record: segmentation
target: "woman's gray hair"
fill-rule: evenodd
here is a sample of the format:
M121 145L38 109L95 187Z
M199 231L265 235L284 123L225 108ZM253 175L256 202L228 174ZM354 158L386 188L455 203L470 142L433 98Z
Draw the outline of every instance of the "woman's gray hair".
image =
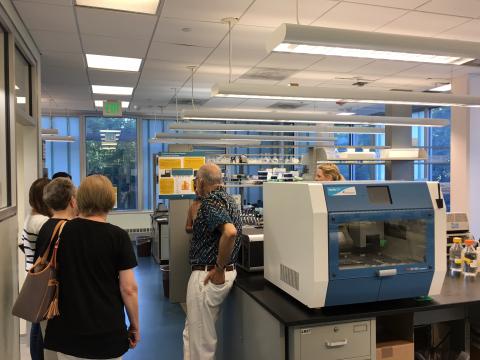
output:
M67 178L60 177L53 180L44 188L43 195L43 200L50 209L57 211L65 210L68 206L72 198L75 194L76 190L74 185L71 180Z
M197 179L199 179L205 183L207 185L218 185L223 183L223 179L221 169L215 164L211 163L207 163L201 167L200 168L197 173Z

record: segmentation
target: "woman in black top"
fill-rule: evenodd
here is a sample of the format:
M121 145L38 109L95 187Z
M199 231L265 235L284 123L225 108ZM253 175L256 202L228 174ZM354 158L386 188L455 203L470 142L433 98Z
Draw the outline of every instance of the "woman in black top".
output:
M112 209L115 203L115 194L112 184L105 176L94 175L85 178L78 189L77 198L79 217L70 221L64 226L57 255L58 277L60 286L59 301L60 316L48 321L44 347L57 352L59 360L80 358L97 359L112 359L121 357L130 348L134 348L140 339L139 330L137 288L133 270L137 263L128 234L120 228L106 222L108 212ZM125 308L131 324L128 331L125 324Z

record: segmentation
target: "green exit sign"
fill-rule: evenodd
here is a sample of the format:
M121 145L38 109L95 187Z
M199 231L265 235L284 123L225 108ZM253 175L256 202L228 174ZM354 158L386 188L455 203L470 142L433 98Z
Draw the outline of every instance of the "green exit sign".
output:
M103 102L103 116L113 116L117 117L118 116L122 116L122 112L121 101L117 101L109 100Z

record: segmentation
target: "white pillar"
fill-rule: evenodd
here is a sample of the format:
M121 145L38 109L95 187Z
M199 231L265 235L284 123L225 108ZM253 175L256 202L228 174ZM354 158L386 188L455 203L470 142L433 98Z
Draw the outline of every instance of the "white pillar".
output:
M468 108L452 107L451 132L451 212L466 212L469 216L470 228L474 236L480 237L480 205L479 200L480 187L477 185L480 184L480 109ZM460 95L469 95L480 96L480 76L476 75L467 75L463 77L453 79L452 84L452 93Z

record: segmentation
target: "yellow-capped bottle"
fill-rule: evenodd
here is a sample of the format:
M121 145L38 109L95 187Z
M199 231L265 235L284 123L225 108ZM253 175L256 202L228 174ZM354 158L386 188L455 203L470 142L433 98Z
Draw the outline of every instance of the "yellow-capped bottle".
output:
M462 256L463 248L461 242L462 242L462 238L458 237L454 237L452 246L450 247L449 254L449 262L451 271L456 272L461 272L463 263Z

